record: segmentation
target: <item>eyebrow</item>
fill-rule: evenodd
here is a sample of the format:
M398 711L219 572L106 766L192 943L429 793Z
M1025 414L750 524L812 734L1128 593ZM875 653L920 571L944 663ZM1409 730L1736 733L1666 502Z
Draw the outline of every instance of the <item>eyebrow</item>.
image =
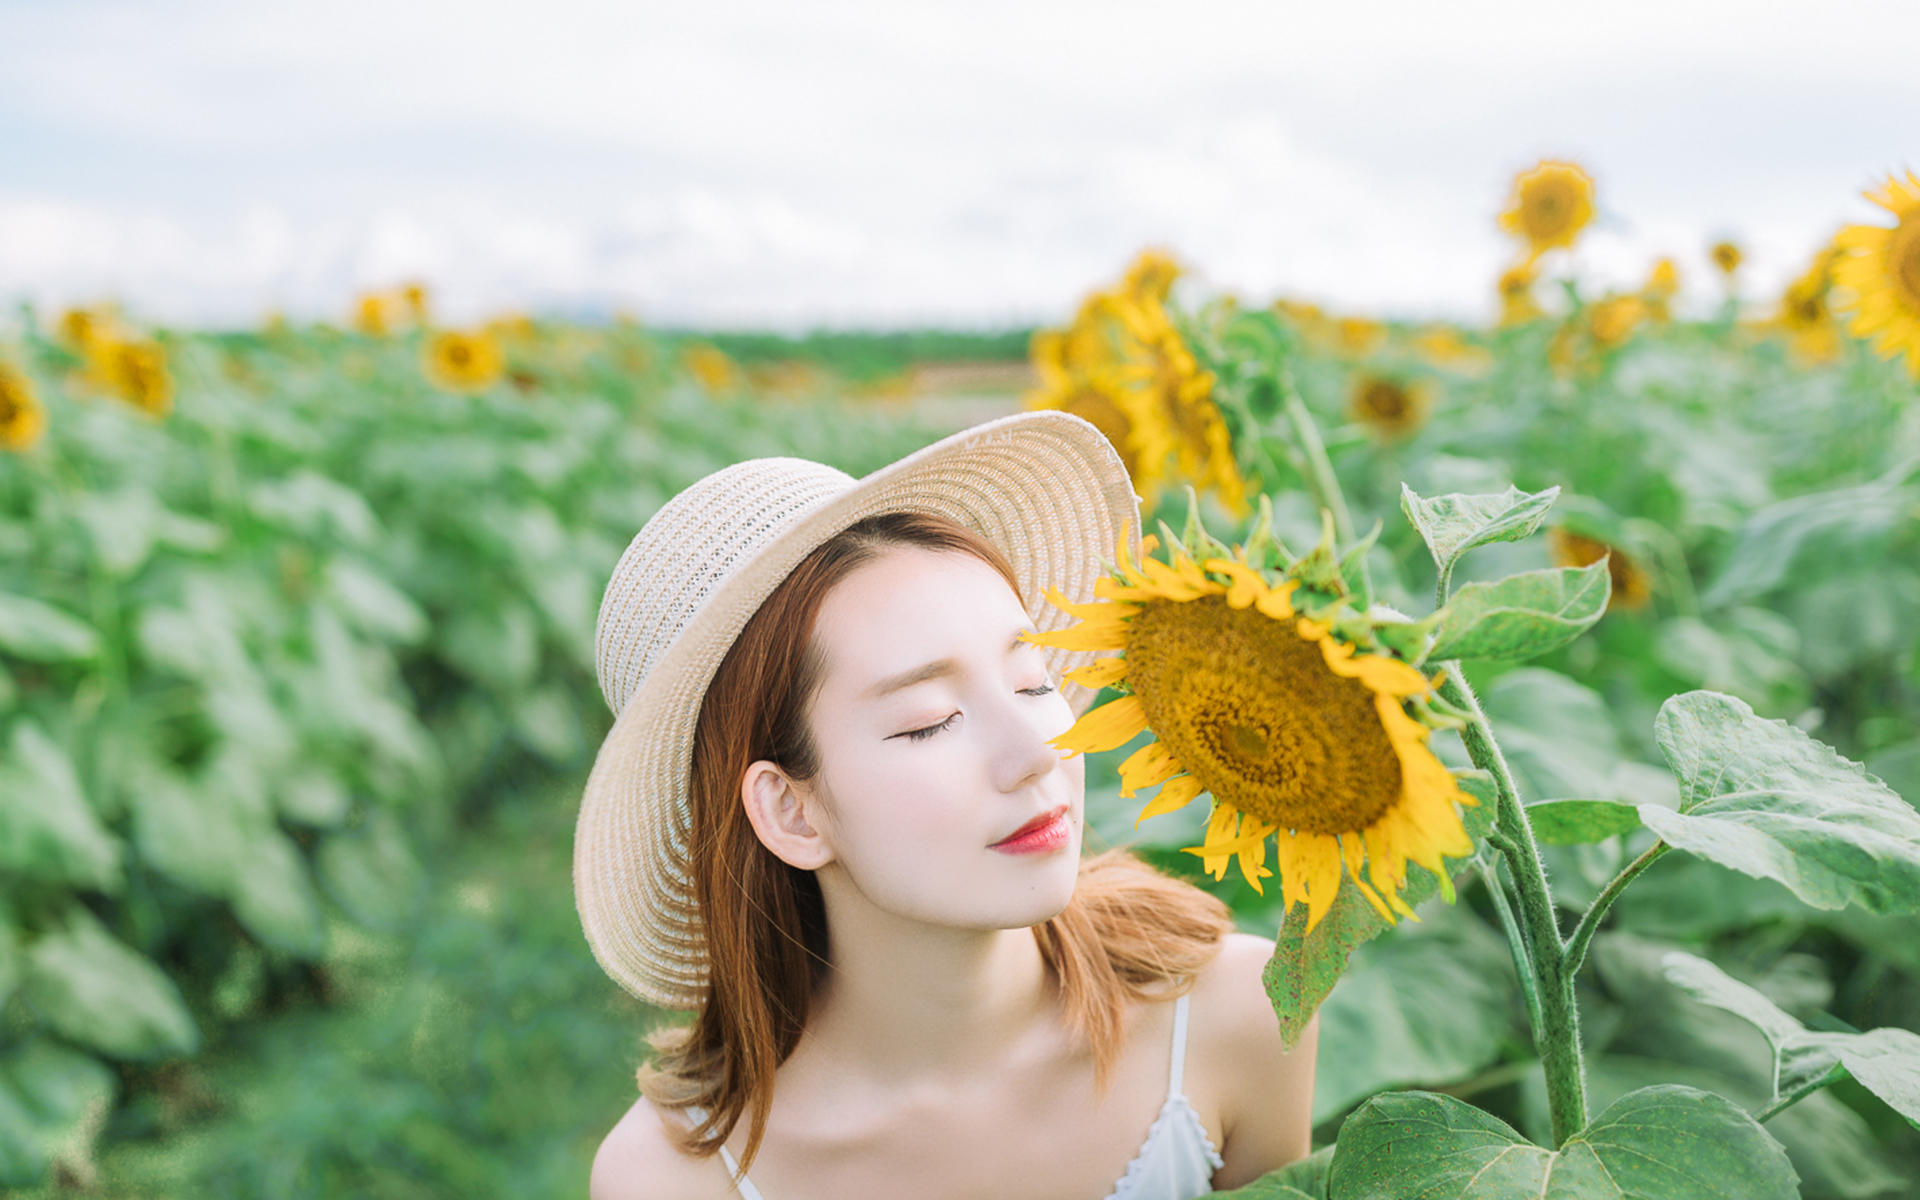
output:
M954 674L960 670L958 662L951 658L943 658L916 667L902 673L884 678L863 693L862 698L880 698L918 683ZM1022 645L1024 636L1033 632L1030 628L1023 627L1013 635L1006 648L1006 652L1010 653Z

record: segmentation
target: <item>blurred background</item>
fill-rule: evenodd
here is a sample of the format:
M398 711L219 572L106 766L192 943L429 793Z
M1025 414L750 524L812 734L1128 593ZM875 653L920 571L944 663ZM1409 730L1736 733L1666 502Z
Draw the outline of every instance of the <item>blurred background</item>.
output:
M608 715L592 672L600 591L630 536L677 489L741 457L797 453L860 475L970 423L1036 406L1079 412L1114 439L1157 518L1179 527L1193 494L1215 535L1243 539L1262 492L1289 547L1314 545L1331 470L1346 545L1381 527L1367 559L1379 600L1430 612L1435 567L1400 511L1402 482L1423 494L1563 489L1541 537L1477 550L1455 581L1608 558L1614 603L1584 638L1527 664L1468 663L1529 798L1661 799L1673 791L1652 723L1668 695L1711 687L1834 747L1911 801L1920 789L1920 267L1919 77L1920 11L1901 3L1536 5L742 4L0 3L0 1186L29 1197L581 1196L598 1141L632 1102L644 1031L664 1020L598 971L571 904L571 822ZM1814 1030L1920 1029L1920 896L1827 912L1776 882L1675 853L1648 871L1599 936L1582 990L1596 1110L1629 1086L1679 1079L1763 1108L1773 1085L1767 1041L1742 1019L1673 990L1658 963L1675 946L1706 956ZM1361 950L1326 1006L1315 1141L1383 1088L1445 1089L1545 1138L1542 1080L1489 897L1463 877L1461 901ZM1850 1080L1771 1119L1811 1198L1914 1195L1920 1152L1912 1115ZM1274 898L1195 870L1203 804L1144 823L1117 788L1122 748L1089 761L1089 845L1120 844L1224 897L1249 931L1275 934ZM1545 848L1568 919L1651 840L1638 830ZM1253 388L1248 345L1298 387L1298 413Z

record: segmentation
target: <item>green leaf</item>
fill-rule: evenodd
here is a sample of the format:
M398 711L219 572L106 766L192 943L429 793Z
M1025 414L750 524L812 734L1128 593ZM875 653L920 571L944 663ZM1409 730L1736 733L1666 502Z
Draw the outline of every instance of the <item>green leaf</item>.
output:
M1748 1115L1723 1097L1680 1085L1645 1088L1621 1098L1556 1152L1532 1144L1499 1119L1454 1097L1424 1092L1391 1093L1370 1100L1342 1125L1329 1179L1330 1200L1475 1200L1524 1196L1546 1200L1799 1200L1798 1177L1779 1144Z
M1504 493L1476 495L1453 493L1422 499L1403 483L1401 493L1401 509L1427 544L1437 566L1445 573L1469 548L1496 541L1519 541L1536 532L1560 491L1558 485L1537 493L1526 493L1510 486Z
M1812 1032L1757 990L1729 976L1710 961L1677 950L1668 952L1661 961L1666 978L1699 1000L1737 1015L1759 1029L1774 1049L1774 1098L1790 1098L1850 1075L1916 1126L1920 1128L1920 1034L1893 1026L1860 1033Z
M1305 932L1305 906L1296 903L1275 935L1275 952L1263 971L1263 981L1277 1016L1284 1045L1292 1047L1340 977L1354 949L1390 927L1344 875L1331 908L1310 934ZM1468 870L1484 850L1484 839L1492 824L1497 795L1490 776L1478 771L1455 772L1461 788L1481 802L1462 810L1463 823L1477 847L1476 857L1457 861L1455 875ZM1409 907L1415 908L1442 888L1442 881L1416 864L1408 864L1406 887L1400 892ZM1444 890L1451 896L1453 883L1448 879Z
M1703 608L1712 610L1769 592L1784 580L1804 546L1852 550L1854 558L1877 559L1874 551L1905 521L1912 499L1901 486L1920 464L1920 456L1896 466L1880 478L1865 484L1804 495L1771 504L1750 514L1715 581L1699 599Z
M99 655L99 635L92 626L62 609L24 596L0 592L0 650L21 658L44 662L88 661Z
M90 913L76 905L68 914L64 926L29 943L22 994L46 1026L63 1037L116 1058L137 1059L189 1054L199 1049L200 1035L175 985L155 964L111 936Z
M45 1037L32 1037L0 1058L0 1187L29 1187L39 1182L52 1161L88 1162L93 1157L93 1143L104 1125L117 1088L112 1071L91 1056Z
M15 723L5 755L0 757L0 866L6 874L65 883L112 892L122 885L121 847L97 817L64 750L33 721L23 718Z
M186 888L223 899L233 892L253 834L260 824L230 803L226 789L198 787L172 770L156 764L143 786L131 795L133 841L142 859L163 875Z
M125 577L132 574L148 559L156 539L159 504L153 493L139 486L127 486L113 490L85 495L76 504L75 515L86 530L94 551L95 560L112 576Z
M414 600L366 564L348 556L336 556L328 561L323 574L325 585L334 604L356 626L371 635L396 644L413 645L423 640L429 629L428 617Z
M1920 911L1920 813L1862 768L1786 722L1760 718L1740 699L1698 690L1669 698L1656 719L1656 737L1682 789L1678 810L1651 803L1638 805L1642 821L1669 844L1753 876L1775 879L1814 907L1833 910L1852 904L1879 913Z
M250 843L235 880L232 900L235 916L265 944L302 959L316 958L325 945L324 918L306 863L294 843L276 830L257 833Z
M1278 1173L1274 1171L1241 1187L1225 1191L1210 1191L1206 1194L1218 1200L1323 1200L1323 1198L1296 1188L1276 1177Z
M407 924L417 913L425 882L421 867L397 822L386 813L372 812L362 829L326 837L316 856L317 875L330 897L359 922L374 929L395 930Z
M1604 560L1582 567L1568 567L1522 573L1496 581L1467 583L1451 595L1438 630L1438 639L1427 655L1430 659L1477 658L1519 661L1545 654L1572 641L1601 618L1607 608L1611 580Z
M1506 943L1482 921L1429 905L1425 921L1359 947L1337 986L1320 1007L1319 1051L1312 1120L1317 1125L1336 1117L1362 1099L1388 1088L1452 1083L1495 1063L1514 1030L1510 1004L1517 988Z
M1526 805L1525 810L1537 840L1551 845L1577 845L1598 843L1641 827L1642 823L1636 806L1627 802L1608 800L1561 799L1542 801Z

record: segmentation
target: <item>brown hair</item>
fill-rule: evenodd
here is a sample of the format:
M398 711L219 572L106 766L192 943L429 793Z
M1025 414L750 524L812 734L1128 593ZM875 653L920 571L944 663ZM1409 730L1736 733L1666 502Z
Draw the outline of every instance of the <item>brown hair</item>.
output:
M716 671L698 716L692 752L690 853L693 890L703 919L711 975L703 1004L690 1024L670 1024L647 1035L655 1057L637 1073L639 1089L656 1107L678 1110L698 1103L709 1115L693 1129L672 1128L683 1153L710 1158L750 1109L750 1133L739 1167L743 1175L759 1149L772 1101L774 1073L800 1040L816 985L830 964L825 907L814 873L788 865L758 841L737 792L749 764L766 758L797 779L811 779L821 767L804 718L825 666L811 627L826 594L858 566L896 544L969 554L991 565L1019 592L1012 568L995 546L962 524L925 512L894 512L861 520L821 545L799 564L752 616ZM1083 857L1072 898L1065 910L1032 929L1044 962L1057 984L1067 1025L1085 1038L1095 1060L1095 1089L1103 1092L1119 1055L1124 1006L1133 999L1170 998L1188 990L1235 924L1225 903L1190 883L1163 875L1122 848Z

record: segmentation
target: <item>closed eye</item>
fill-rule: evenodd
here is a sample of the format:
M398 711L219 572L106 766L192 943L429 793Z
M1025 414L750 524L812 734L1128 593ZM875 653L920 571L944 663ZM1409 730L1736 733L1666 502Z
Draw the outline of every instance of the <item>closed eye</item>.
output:
M937 724L919 729L907 731L903 734L894 736L903 736L912 741L923 741L950 727L954 721L960 714L956 712ZM1025 695L1042 696L1050 694L1055 690L1051 683L1032 688L1020 689L1020 693Z

